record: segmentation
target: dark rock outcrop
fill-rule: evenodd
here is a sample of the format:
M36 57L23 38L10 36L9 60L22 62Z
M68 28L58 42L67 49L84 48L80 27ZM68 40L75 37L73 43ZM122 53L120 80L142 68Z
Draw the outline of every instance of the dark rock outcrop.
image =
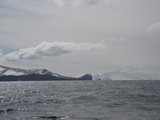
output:
M79 80L92 80L92 75L91 74L87 74L83 76L79 78L77 79Z

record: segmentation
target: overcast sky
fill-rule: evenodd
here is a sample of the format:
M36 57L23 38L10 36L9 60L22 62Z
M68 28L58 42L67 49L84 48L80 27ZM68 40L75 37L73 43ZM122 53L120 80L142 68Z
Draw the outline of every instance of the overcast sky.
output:
M32 68L45 68L57 73L67 75L78 76L87 73L95 74L96 73L101 73L119 68L125 66L139 67L157 69L160 65L160 0L1 0L0 3L0 64L13 67Z

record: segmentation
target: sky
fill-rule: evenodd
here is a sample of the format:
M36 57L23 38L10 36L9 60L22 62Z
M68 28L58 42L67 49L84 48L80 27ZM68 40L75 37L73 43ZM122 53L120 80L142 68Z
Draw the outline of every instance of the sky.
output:
M60 74L72 76L79 76L88 73L92 74L101 73L114 70L126 66L130 66L138 68L154 69L158 72L160 72L160 17L159 13L160 9L160 0L1 0L0 5L0 64L12 67L17 67L29 69L34 68L44 68Z

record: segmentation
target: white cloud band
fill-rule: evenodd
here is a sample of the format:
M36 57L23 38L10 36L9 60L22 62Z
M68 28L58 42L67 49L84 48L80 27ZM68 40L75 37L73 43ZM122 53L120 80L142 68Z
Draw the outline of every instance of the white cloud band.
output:
M53 43L46 42L42 42L41 44L35 47L28 48L22 49L21 49L18 51L13 52L9 53L4 56L4 60L11 61L16 61L26 59L33 59L47 57L53 57L60 56L66 54L72 53L78 51L86 51L90 50L97 49L104 47L105 46L101 43L103 42L97 43L83 43L67 42L51 42Z
M123 0L48 0L48 2L52 2L58 5L59 6L79 6L84 5L82 6L86 5L88 6L92 6L95 5L93 6L100 4L112 4L117 3Z

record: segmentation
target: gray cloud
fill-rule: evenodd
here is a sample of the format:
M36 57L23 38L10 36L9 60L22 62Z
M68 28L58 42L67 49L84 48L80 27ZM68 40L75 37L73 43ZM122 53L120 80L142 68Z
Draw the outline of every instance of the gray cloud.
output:
M52 2L58 5L59 6L67 6L65 5L70 6L79 6L83 5L84 6L85 5L90 6L94 6L100 4L114 4L119 2L123 0L48 0L48 2Z
M108 40L118 42L127 41L125 40L127 39L123 38L112 37Z
M105 46L101 43L103 42L97 43L83 43L67 42L51 42L53 43L46 42L42 42L41 44L35 47L34 47L29 48L21 49L18 51L13 52L9 53L4 56L4 60L9 61L15 61L27 59L33 59L45 57L55 57L60 56L66 54L72 53L78 51L87 51L97 49L104 47Z
M149 32L153 32L160 31L160 22L156 22L158 23L155 23L149 26L148 30Z

